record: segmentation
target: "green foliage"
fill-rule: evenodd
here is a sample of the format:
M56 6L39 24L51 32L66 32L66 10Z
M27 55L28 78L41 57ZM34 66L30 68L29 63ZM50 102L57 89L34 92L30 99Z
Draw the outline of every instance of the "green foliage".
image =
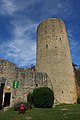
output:
M77 65L73 63L72 62L73 69L76 70L78 69L78 65Z
M80 82L80 70L78 69L79 70L75 70L75 75L77 82Z
M77 99L77 103L80 104L80 95Z
M0 113L0 120L28 120L30 116L31 118L31 120L80 120L80 104L72 104L70 105L58 105L53 108L47 109L48 108L44 109L39 109L41 108L37 109L39 108L35 109L36 108L29 110L25 111L25 114L23 115L18 115L18 111L14 111L13 108L11 108L4 112L4 110L1 110Z
M35 107L40 108L51 108L53 106L54 96L53 92L50 88L46 87L42 87L34 89L33 94L33 103Z
M27 98L28 104L29 102L32 106L33 102L33 93L28 93Z
M20 104L22 104L23 103L25 108L25 110L30 109L31 109L31 107L29 103L22 102L19 102L15 104L13 108L15 109L13 110L19 110L20 106Z

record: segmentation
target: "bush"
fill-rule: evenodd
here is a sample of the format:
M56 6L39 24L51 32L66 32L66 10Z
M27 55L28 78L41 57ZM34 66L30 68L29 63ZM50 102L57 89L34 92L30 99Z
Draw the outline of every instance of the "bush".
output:
M31 105L33 104L33 93L28 93L27 98L28 103Z
M77 99L77 103L80 104L80 95Z
M29 103L21 102L17 103L16 103L13 108L15 109L13 110L19 110L20 106L20 104L24 104L25 110L30 109L31 109L31 107Z
M53 106L54 96L53 92L50 88L46 87L42 87L34 89L33 94L33 103L35 107L40 108L51 108Z

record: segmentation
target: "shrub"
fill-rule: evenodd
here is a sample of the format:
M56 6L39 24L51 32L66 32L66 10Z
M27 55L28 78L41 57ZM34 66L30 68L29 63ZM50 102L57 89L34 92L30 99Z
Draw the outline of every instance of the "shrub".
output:
M80 95L77 99L77 103L80 104Z
M51 108L53 106L54 96L53 92L50 88L46 87L42 87L34 89L33 94L33 103L35 107L40 108Z
M28 93L27 98L28 103L31 105L33 104L33 93Z
M25 108L25 110L30 109L31 109L31 107L29 103L22 102L19 102L15 104L13 108L15 109L13 110L19 110L20 106L20 104L22 104L23 103Z

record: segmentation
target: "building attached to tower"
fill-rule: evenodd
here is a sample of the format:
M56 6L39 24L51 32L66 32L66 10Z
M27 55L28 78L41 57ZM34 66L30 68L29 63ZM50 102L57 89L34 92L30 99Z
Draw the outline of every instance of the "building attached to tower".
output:
M0 59L0 109L2 106L9 106L7 105L13 106L15 103L23 101L26 102L27 100L27 95L28 93L33 91L36 87L48 86L49 87L53 90L56 104L60 103L64 103L71 104L75 103L77 98L77 94L75 81L72 64L69 47L68 42L68 38L66 32L66 28L64 23L62 20L54 18L51 18L40 23L37 29L37 44L36 61L36 65L35 69L31 68L19 68L14 64L8 61Z

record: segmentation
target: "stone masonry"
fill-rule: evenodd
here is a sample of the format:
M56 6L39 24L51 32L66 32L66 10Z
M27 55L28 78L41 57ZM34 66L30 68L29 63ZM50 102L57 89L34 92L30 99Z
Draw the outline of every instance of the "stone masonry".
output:
M77 97L76 86L74 76L72 64L70 53L68 42L68 40L66 32L66 28L64 22L62 20L58 19L51 18L51 19L46 20L40 23L37 30L37 43L36 64L36 68L38 72L43 72L47 73L49 77L52 84L53 89L55 97L55 102L60 103L64 103L71 104L76 102Z
M34 88L38 87L47 86L51 88L53 90L55 98L55 102L56 104L60 103L64 103L71 104L75 103L77 98L77 94L75 80L73 71L72 64L69 47L68 42L68 40L66 32L66 28L64 23L62 20L58 19L51 18L40 23L37 30L37 46L36 61L36 65L35 69L31 68L20 68L18 67L14 64L6 60L0 59L0 85L4 84L3 95L3 104L4 106L6 93L10 93L11 94L10 99L10 106L13 106L15 103L23 101L26 102L27 100L27 95L28 93L33 91ZM19 87L17 88L13 88L13 82L14 80L19 81Z
M10 102L10 106L13 106L15 103L20 102L22 101L27 102L27 95L28 93L33 91L34 88L42 86L48 86L46 85L51 83L49 82L48 77L46 73L38 72L37 73L34 69L28 68L19 68L14 64L8 61L0 59L0 83L4 82L5 84L3 93L5 98L5 93L11 93ZM13 81L15 80L19 81L19 88L13 88ZM3 82L2 80L3 78ZM4 98L2 99L4 100ZM4 105L4 101L3 102Z

